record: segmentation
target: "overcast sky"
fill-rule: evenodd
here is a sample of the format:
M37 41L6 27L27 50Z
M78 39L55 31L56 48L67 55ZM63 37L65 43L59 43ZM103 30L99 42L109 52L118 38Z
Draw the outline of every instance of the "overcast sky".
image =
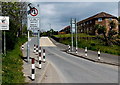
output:
M69 25L70 23L70 18L76 18L78 22L79 21L85 19L96 14L101 12L105 12L113 15L117 17L118 17L118 4L117 0L113 0L111 1L115 1L114 2L110 2L111 0L107 3L108 0L105 1L104 3L105 0L101 0L102 1L104 2L102 2L55 2L53 1L55 0L51 0L54 2L49 2L47 1L49 0L46 0L46 2L39 2L40 6L41 22L41 29L46 31L50 29L50 25L51 23L51 28L57 31L58 31L64 28L64 27ZM33 0L35 1L37 1L37 0ZM30 0L32 1L34 1L32 0Z

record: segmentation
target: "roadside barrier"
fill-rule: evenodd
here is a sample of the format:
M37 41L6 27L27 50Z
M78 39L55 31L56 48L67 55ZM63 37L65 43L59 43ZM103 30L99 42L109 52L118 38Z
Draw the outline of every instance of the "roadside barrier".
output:
M35 60L36 59L32 58L32 68L31 72L32 74L32 78L30 79L35 80Z
M34 51L32 52L36 53L36 45L34 43Z
M43 62L45 62L45 49L43 49Z
M39 63L39 69L41 69L41 65L42 67L41 62L41 51L39 54L39 61L38 59Z
M100 62L101 57L100 59L100 50L98 50L98 59Z
M87 57L87 47L85 47L85 57Z
M36 55L38 55L38 50L39 52L38 44L36 47Z

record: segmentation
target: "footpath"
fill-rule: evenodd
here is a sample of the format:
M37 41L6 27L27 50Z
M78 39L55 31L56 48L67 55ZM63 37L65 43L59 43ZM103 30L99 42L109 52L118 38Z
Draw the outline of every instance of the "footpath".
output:
M25 43L24 46L24 50L22 52L23 54L23 58L22 56L23 60L23 71L25 79L26 84L31 84L35 83L33 84L42 83L60 83L60 81L58 77L58 75L56 71L53 66L49 63L50 62L46 60L45 64L43 61L43 59L42 57L41 69L39 69L38 54L37 56L34 52L33 54L33 50L30 50L30 58L28 63L27 60L27 56L26 58L27 54L27 43ZM32 65L31 61L32 63L32 58L36 59L35 60L35 73L34 71L35 75L35 80L32 80ZM58 78L57 80L55 79Z
M60 50L72 55L76 56L77 57L83 58L94 62L102 63L111 65L120 66L118 59L119 60L120 60L120 56L109 54L100 52L100 61L98 58L98 52L96 51L92 51L87 49L87 55L86 57L85 49L79 48L78 49L77 53L75 52L69 52L69 46L58 42L51 38L50 38L53 43L58 47L60 48ZM76 47L72 48L75 49L75 48Z

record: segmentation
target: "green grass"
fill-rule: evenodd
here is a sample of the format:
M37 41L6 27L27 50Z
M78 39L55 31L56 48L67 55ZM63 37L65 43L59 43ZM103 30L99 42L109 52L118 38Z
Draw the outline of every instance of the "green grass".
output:
M22 68L23 62L21 58L22 54L22 53L20 49L20 47L22 44L22 43L26 42L27 38L23 37L19 38L17 43L16 44L14 48L14 50L8 51L7 52L6 56L3 57L2 62L3 62L2 65L2 82L3 84L8 83L24 83L24 79L25 79L23 75L22 69L24 68Z
M71 37L71 34L64 34L60 35L53 35L56 37L60 38ZM79 33L78 36L79 37L96 37L93 35L88 35L83 33ZM74 36L75 36L75 35L74 34Z
M88 40L81 38L83 39L78 39L78 46L79 48L83 48L88 47L89 50L98 51L99 48L102 52L116 55L120 55L119 48L120 50L120 47L117 45L109 46L105 46L103 41L96 39L92 40L94 39L88 39ZM71 39L70 38L68 39L60 40L61 43L68 45L68 44L71 45ZM96 37L94 36L83 34L78 34L79 37ZM65 35L61 35L63 37L60 37L60 35L56 35L55 36L60 38L70 37L70 34L65 34L67 35L63 34ZM75 47L75 43L74 41L74 45Z

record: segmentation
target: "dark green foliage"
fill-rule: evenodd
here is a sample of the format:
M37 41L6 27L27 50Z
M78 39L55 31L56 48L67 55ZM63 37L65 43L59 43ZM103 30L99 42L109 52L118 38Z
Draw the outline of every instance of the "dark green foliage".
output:
M118 33L114 30L112 30L116 27L116 23L115 25L114 21L111 21L109 25L111 27L107 29L109 29L107 34L106 27L99 24L96 24L94 27L98 34L103 34L106 47L107 46L109 46L114 44L113 41L115 41L116 37L115 35Z
M22 69L22 63L23 65L21 57L22 55L22 51L21 53L20 47L22 44L23 43L27 41L27 38L23 37L21 37L18 39L18 43L15 44L15 46L14 50L8 51L7 50L7 54L4 58L3 56L2 63L3 61L2 66L2 75L3 73L2 78L2 83L5 83L3 84L8 83L24 83L24 77L22 71L23 67Z
M13 2L15 3L9 2L2 2L1 6L2 8L2 15L5 16L9 16L9 29L10 30L6 31L6 46L7 50L13 50L15 45L16 42L17 44L18 37L22 36L22 32L24 32L28 31L26 29L23 31L22 30L23 26L22 28L22 19L23 19L25 15L24 11L21 10L25 10L26 4L27 3L21 2L22 3L18 2ZM4 47L4 43L2 41L2 43ZM2 38L3 40L5 39L3 38ZM25 25L24 26L25 28Z

